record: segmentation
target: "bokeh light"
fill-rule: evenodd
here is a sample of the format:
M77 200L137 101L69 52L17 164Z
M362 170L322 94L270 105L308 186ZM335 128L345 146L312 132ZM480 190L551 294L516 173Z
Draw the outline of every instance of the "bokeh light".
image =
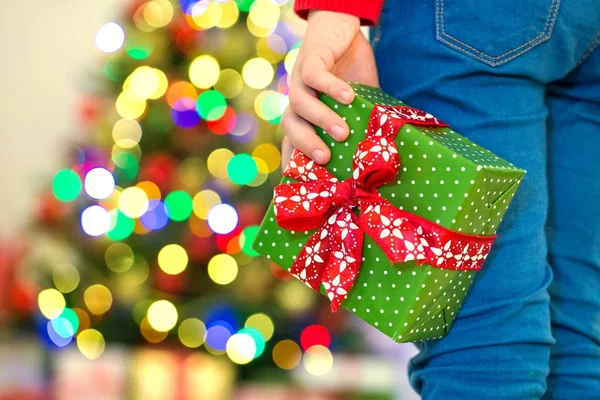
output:
M205 345L206 349L213 354L217 355L222 354L226 351L226 346L229 339L232 335L231 329L223 324L216 323L209 326L207 330L206 340Z
M95 39L95 44L98 49L103 52L107 53L111 53L115 52L121 48L124 42L125 38L125 34L121 26L113 22L109 22L102 26L97 33Z
M55 332L63 338L69 338L75 335L79 327L79 320L77 315L74 311L69 308L65 308L60 316L51 320L52 327L53 327Z
M207 161L207 165L210 173L214 176L218 178L226 179L228 176L228 162L235 156L229 149L221 148L213 151L209 156Z
M178 274L184 271L188 263L188 255L184 248L177 244L170 244L163 247L158 254L158 263L161 269L166 273L172 275Z
M109 289L105 286L101 284L96 284L87 288L84 294L84 299L86 306L91 313L95 315L101 315L107 312L110 308L112 304L113 300L112 294Z
M228 234L234 230L237 226L239 219L236 209L232 206L225 203L224 203L213 206L208 213L208 224L212 231L218 234Z
M245 83L250 87L256 89L263 89L269 85L273 79L274 75L273 65L263 58L258 57L248 60L244 65L242 71L242 76Z
M162 201L158 200L151 200L149 203L148 210L140 218L141 223L147 228L153 230L159 230L163 228L168 224L169 220L169 211L166 206Z
M53 192L56 198L61 201L66 202L72 201L80 194L82 187L81 179L79 177L74 171L66 169L57 172L53 181Z
M262 335L266 341L269 341L272 337L274 333L274 325L272 320L265 314L261 313L257 313L250 316L245 322L244 327L257 329Z
M207 89L213 86L219 80L220 68L218 61L213 57L209 55L201 55L192 61L189 68L189 73L190 81L197 87L203 89Z
M167 207L168 213L170 219L176 221L182 221L186 219L191 215L193 207L192 199L190 195L184 191L174 191L169 194L165 199L165 206Z
M139 218L147 211L149 203L147 194L139 187L130 187L125 189L124 189L119 198L119 210L126 216L132 218Z
M252 246L259 229L259 226L253 225L255 226L249 226L245 228L240 236L240 244L243 252L248 255L254 257L258 256L260 254L252 248Z
M227 175L233 182L239 185L246 185L254 180L258 172L258 168L254 159L248 154L240 153L231 158L227 164Z
M328 348L320 345L316 345L309 348L305 353L303 357L303 364L306 370L311 374L317 376L321 376L327 374L331 369L333 365L333 358L332 354Z
M253 340L255 345L255 350L254 359L260 357L263 353L265 349L266 342L261 332L255 328L243 328L237 333L242 334L246 334L250 336Z
M234 281L238 273L238 267L237 263L233 257L227 254L219 254L210 259L208 266L208 273L210 278L216 283L222 285L226 285Z
M130 236L133 232L135 224L133 219L125 215L120 211L118 209L110 210L110 224L109 231L107 235L110 239L115 240L121 240L125 239Z
M158 300L150 305L147 315L148 322L153 329L159 332L167 332L174 328L178 319L178 313L174 305L170 302L166 300Z
M45 289L38 294L38 306L42 314L47 318L51 320L60 316L64 310L66 305L65 299L62 293L55 289Z
M329 347L331 340L330 335L327 329L320 325L315 324L306 327L302 332L300 338L300 342L303 349L307 350L311 347L316 345L320 345L325 347Z
M221 203L221 199L219 195L215 192L211 190L204 190L199 192L194 196L193 201L193 211L196 216L200 218L205 220L208 218L209 212L213 207Z
M130 90L126 90L121 93L118 97L115 105L118 113L122 118L129 119L134 119L138 118L142 116L146 110L146 100L137 96Z
M90 360L94 360L101 356L104 351L105 347L105 341L103 335L98 331L94 329L87 329L79 333L77 337L77 344L78 348L83 355Z
M121 242L117 242L110 245L106 250L104 255L106 264L109 269L114 272L118 273L122 273L127 271L133 266L134 262L134 253L131 247L126 244Z
M52 273L52 277L54 285L60 292L65 293L70 293L78 287L80 280L80 275L78 269L74 266L70 264L58 264L53 268Z
M287 339L281 341L276 344L273 348L272 354L273 360L278 367L285 370L289 370L293 369L298 366L301 361L302 357L302 353L300 348L297 343L291 340Z
M204 119L208 121L216 121L224 115L227 107L227 103L225 97L219 92L215 90L207 90L198 97L196 105L198 114Z
M104 168L92 168L86 175L84 181L84 187L86 192L91 198L99 200L104 199L110 196L114 190L115 186L115 179L111 172Z
M214 89L221 93L225 98L229 99L233 98L237 96L242 92L243 86L243 80L240 74L236 70L230 69L225 69L220 72L219 80L214 84Z
M227 355L234 363L242 365L248 363L253 360L256 353L256 344L253 338L249 335L245 333L238 333L231 336L227 342L226 349Z
M180 340L183 345L189 348L197 348L201 346L205 341L207 332L206 327L202 321L196 318L190 318L181 322L178 329L178 335Z
M253 151L251 156L262 159L266 164L268 168L269 173L273 172L278 169L281 161L281 155L278 148L272 144L268 143L258 145Z
M155 330L150 324L147 318L143 318L140 324L140 331L143 337L150 343L154 343L154 344L162 342L168 335L168 331L162 332Z
M94 237L101 236L109 231L111 224L111 218L108 211L104 208L98 205L92 205L83 210L81 217L81 226L84 232L88 235Z

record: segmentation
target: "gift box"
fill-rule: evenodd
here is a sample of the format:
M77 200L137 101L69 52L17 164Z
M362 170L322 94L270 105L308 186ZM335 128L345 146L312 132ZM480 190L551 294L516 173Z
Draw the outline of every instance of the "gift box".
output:
M524 171L459 134L430 114L410 107L376 88L352 83L356 95L352 105L343 105L324 95L320 99L345 119L351 130L346 142L336 142L320 129L316 132L330 148L332 156L328 164L321 167L296 149L280 183L275 189L274 198L254 242L254 249L290 272L309 286L330 298L333 310L341 305L397 342L409 342L443 337L448 332L476 273L482 266L495 238L495 233L524 175Z

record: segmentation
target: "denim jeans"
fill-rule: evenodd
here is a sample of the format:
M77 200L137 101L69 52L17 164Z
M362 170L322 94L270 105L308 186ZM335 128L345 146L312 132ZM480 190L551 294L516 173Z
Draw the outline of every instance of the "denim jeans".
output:
M426 399L600 399L600 47L600 1L594 0L437 0L386 0L380 21L371 33L382 89L411 105L426 110L451 125L460 133L516 165L528 171L499 229L496 243L474 283L449 334L443 339L418 343L420 353L409 364L411 384Z

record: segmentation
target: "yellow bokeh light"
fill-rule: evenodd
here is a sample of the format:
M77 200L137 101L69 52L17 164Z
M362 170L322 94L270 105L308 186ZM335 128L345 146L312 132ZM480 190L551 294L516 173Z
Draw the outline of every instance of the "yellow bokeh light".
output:
M255 178L252 182L248 183L248 186L253 187L257 187L265 183L268 177L268 171L269 169L267 164L262 158L253 157L258 169L258 172Z
M234 155L234 153L228 149L222 148L213 151L209 156L207 160L207 165L210 173L217 178L226 179L228 178L227 169L227 165L229 161Z
M146 4L143 12L143 16L146 22L151 26L155 28L161 28L169 24L173 17L173 8L171 4L168 0L152 0Z
M122 119L117 121L113 127L112 134L113 140L119 147L124 148L130 148L134 147L138 144L141 139L142 135L142 130L140 124L136 120L126 119Z
M281 61L285 56L287 47L284 39L276 34L273 34L266 38L261 38L257 43L257 55L265 59L271 63L277 63Z
M60 264L53 268L52 275L53 281L55 286L60 292L65 293L70 293L78 287L80 280L80 275L78 269L74 266L70 264Z
M84 293L84 300L87 307L89 311L93 314L97 315L101 315L105 313L110 309L113 300L112 295L110 291L107 287L100 284L89 286Z
M274 331L274 326L272 320L267 315L262 313L258 313L250 316L245 322L244 327L249 328L254 328L260 331L266 341L270 340L273 335Z
M215 90L219 91L224 97L229 99L233 98L237 96L242 92L243 86L243 81L241 75L236 70L232 69L225 69L221 71L218 81L214 85Z
M269 85L273 79L274 75L274 70L272 65L266 59L258 57L248 60L243 67L242 72L242 76L245 83L250 87L256 89L262 89Z
M157 99L165 94L168 87L168 81L166 75L160 70L146 66L143 66L136 68L126 80L123 86L124 91L130 91L137 97L143 99Z
M137 96L130 90L126 90L121 93L118 97L116 101L116 109L118 113L122 118L129 119L134 119L138 118L143 115L146 109L146 100Z
M107 266L111 271L115 272L120 273L124 272L128 270L133 266L134 262L134 254L132 248L126 244L121 242L111 244L106 250L105 253L105 259Z
M216 59L209 55L201 55L192 61L189 68L189 74L191 82L197 87L202 89L206 89L211 87L218 81L220 73L220 67Z
M269 173L275 171L279 167L281 160L281 155L278 148L272 144L266 143L258 146L252 151L252 156L264 160L267 165Z
M285 58L284 65L287 74L291 76L291 74L299 53L299 48L295 48L295 49L290 50L287 54Z
M279 5L272 0L257 0L253 2L249 12L249 20L257 27L265 29L269 29L273 27L278 23L281 13Z
M62 293L55 289L45 289L38 294L38 304L40 311L46 318L51 319L56 318L61 315L66 305L65 299Z
M223 15L223 10L221 6L218 2L210 1L200 1L193 6L191 11L192 15L192 20L199 28L204 29L208 29L218 25Z
M279 368L286 370L290 370L298 366L301 360L302 356L301 350L297 343L291 340L287 339L279 342L275 345L272 352L272 356L275 363Z
M168 332L160 332L155 330L149 323L147 318L144 318L140 325L140 331L142 335L148 342L156 344L161 342L168 336Z
M184 271L188 263L188 255L184 248L176 244L170 244L163 247L158 254L158 263L161 269L166 273L172 275L178 274Z
M166 300L159 300L150 305L147 315L148 322L153 329L159 332L168 332L176 325L178 318L178 313L174 305L170 302Z
M199 218L206 220L208 217L208 213L212 207L216 205L221 203L220 196L215 192L211 190L204 190L199 192L194 196L193 201L193 211L195 215Z
M87 329L80 332L77 336L77 346L82 354L87 358L91 360L94 360L101 356L104 351L105 347L105 341L103 335L98 331L94 329Z
M145 191L138 187L130 187L123 190L119 198L119 208L123 214L131 218L139 218L147 211L149 203L148 197Z
M200 346L205 342L206 336L206 327L204 323L200 320L195 318L190 318L183 321L179 326L178 330L178 334L179 338L183 345L189 348L196 348Z
M228 356L234 363L242 365L248 363L253 360L256 353L256 344L254 340L250 335L243 333L239 333L231 336L227 342L226 347L226 352Z
M319 376L327 374L331 369L333 365L333 358L332 354L328 348L324 346L320 345L315 345L308 348L303 357L303 364L306 370L312 375Z
M220 1L219 3L222 11L222 15L220 19L216 24L217 27L222 28L226 28L230 27L236 23L238 19L239 15L239 11L237 5L237 3L233 0L228 0L224 1Z
M234 281L237 276L238 271L238 267L237 263L233 257L227 254L218 254L211 259L208 264L208 273L210 278L216 283L222 285L228 284Z
M260 27L253 23L253 21L249 18L246 19L246 20L248 31L253 35L260 38L264 38L270 36L274 32L277 25L274 25L268 28L266 28Z

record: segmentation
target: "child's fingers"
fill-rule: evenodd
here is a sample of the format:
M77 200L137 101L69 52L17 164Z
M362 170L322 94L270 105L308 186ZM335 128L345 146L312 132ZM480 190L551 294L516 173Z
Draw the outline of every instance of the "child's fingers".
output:
M354 98L354 91L348 83L337 77L329 71L323 58L318 52L313 52L306 55L303 61L300 73L303 84L319 92L324 93L341 103L348 104L352 102Z
M341 117L311 94L303 85L296 80L292 85L289 96L291 110L296 114L305 120L319 127L331 136L338 141L342 141L346 139L348 135L349 129L346 123Z
M282 170L286 170L285 169L288 164L294 149L293 145L291 143L290 139L286 136L283 138L281 151L282 159Z
M330 157L330 152L325 144L316 134L312 126L307 122L296 114L288 106L283 115L281 121L281 126L293 146L320 164L326 163Z

